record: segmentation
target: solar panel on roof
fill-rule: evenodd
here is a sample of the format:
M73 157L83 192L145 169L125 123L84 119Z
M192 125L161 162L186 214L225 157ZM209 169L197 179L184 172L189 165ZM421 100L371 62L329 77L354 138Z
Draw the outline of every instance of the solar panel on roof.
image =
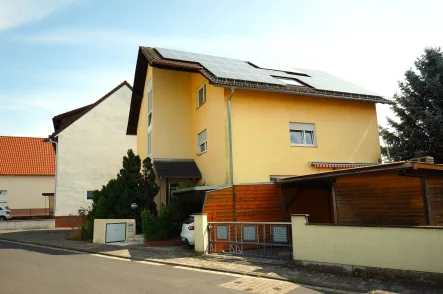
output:
M284 83L274 78L262 70L254 67L243 61L229 58L219 57L201 54L191 53L180 51L161 48L155 48L164 58L185 61L198 62L218 78L222 78L239 80L284 85Z
M379 96L375 93L324 72L320 71L284 66L272 66L267 64L256 62L250 64L240 60L235 59L181 51L162 48L155 48L163 58L192 62L198 62L218 78L223 78L279 85L296 84L296 82L287 81L288 78L294 80L294 74L297 74L296 79L302 82L301 86L307 85L316 89L349 93L361 94Z

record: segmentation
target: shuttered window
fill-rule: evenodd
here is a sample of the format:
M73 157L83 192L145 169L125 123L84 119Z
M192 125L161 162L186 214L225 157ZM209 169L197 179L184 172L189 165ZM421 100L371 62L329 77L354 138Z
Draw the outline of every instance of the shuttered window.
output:
M207 151L207 131L205 130L198 134L198 140L197 153L200 154L201 154Z
M203 105L206 101L206 84L203 84L197 91L197 108L198 108Z
M289 123L290 133L290 144L294 146L314 146L316 145L316 141L315 128L314 124L308 123Z

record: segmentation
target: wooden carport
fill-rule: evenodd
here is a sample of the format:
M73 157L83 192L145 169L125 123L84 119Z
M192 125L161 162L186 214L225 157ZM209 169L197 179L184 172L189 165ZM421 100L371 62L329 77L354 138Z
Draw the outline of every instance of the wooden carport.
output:
M304 203L310 203L314 205L306 208L291 204L288 208L289 213L309 213L309 209L316 214L309 217L312 222L327 222L327 214L324 208L329 206L329 212L330 222L338 224L373 225L429 225L436 226L443 225L443 166L434 164L407 162L397 162L388 164L334 171L316 174L278 179L276 182L280 185L285 199L290 198L295 204L300 197L305 197Z

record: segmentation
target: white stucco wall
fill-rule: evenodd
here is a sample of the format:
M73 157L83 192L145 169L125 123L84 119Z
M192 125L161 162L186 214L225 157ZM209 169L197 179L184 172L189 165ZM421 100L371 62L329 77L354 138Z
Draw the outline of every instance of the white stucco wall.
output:
M60 133L58 137L57 166L55 208L55 216L77 215L78 208L92 206L92 200L87 200L87 190L98 190L111 179L115 178L121 167L123 157L130 148L136 153L136 136L127 136L126 131L132 92L127 86L123 86Z

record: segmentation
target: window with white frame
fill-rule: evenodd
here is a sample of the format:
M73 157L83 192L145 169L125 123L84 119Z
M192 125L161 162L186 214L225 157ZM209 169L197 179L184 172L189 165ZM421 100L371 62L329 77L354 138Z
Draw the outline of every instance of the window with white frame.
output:
M198 134L198 140L197 153L200 154L201 154L207 151L207 131L205 130Z
M290 131L290 144L293 146L314 146L316 145L316 141L315 128L314 124L308 123L289 123Z
M7 194L8 194L6 190L0 190L0 203L8 202L7 201Z
M148 126L149 128L152 124L152 89L152 84L151 79L148 83L147 87L148 95L147 93L148 103Z
M206 102L206 83L204 83L197 91L197 108L198 108Z
M152 80L150 80L147 85L148 113L148 156L152 156L152 125L153 107L153 97L152 84Z
M152 131L149 131L148 134L148 156L151 156L152 154Z

